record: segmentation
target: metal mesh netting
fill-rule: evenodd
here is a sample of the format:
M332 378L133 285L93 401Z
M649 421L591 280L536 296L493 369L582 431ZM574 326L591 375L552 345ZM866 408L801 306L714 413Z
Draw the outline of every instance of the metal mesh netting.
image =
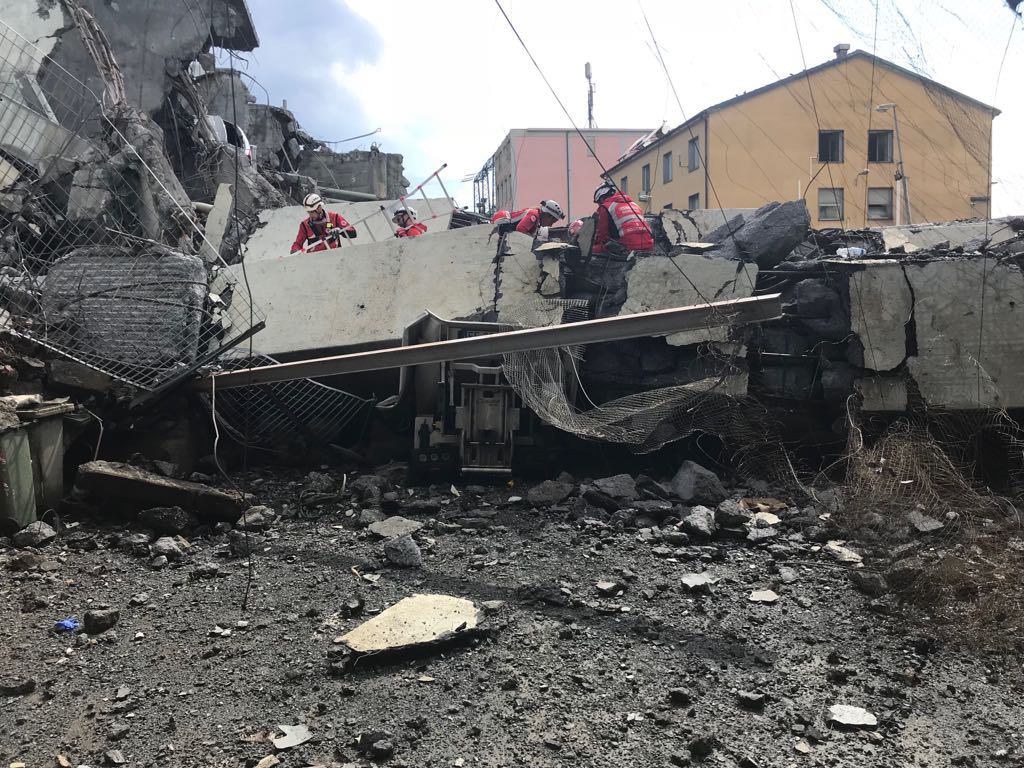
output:
M215 393L215 410L218 421L237 442L270 450L284 450L302 444L322 445L338 440L344 432L354 430L360 433L368 418L375 400L362 398L310 379L299 379L265 385L235 388ZM277 364L277 360L269 356L255 354L251 357L241 352L224 357L220 362L224 370L244 370L248 368Z
M512 353L503 356L503 369L507 380L525 404L548 424L585 438L624 444L636 452L648 453L695 433L708 433L720 437L731 452L738 471L743 475L765 478L769 474L785 484L793 478L790 465L764 408L745 396L747 371L733 358L721 359L721 374L690 383L661 388L622 397L582 410L571 403L566 394L581 385L577 360L582 358L582 350L561 348ZM503 321L512 328L555 325L574 319L566 316L565 302L551 301L503 311Z
M0 21L0 323L7 330L142 389L153 390L187 374L248 335L264 318L249 305L246 294L228 281L213 295L208 287L213 276L225 265L203 236L191 204L164 157L160 128L122 102L110 103L116 87L107 90L103 104L93 92L34 45ZM102 50L104 42L92 29L91 43Z

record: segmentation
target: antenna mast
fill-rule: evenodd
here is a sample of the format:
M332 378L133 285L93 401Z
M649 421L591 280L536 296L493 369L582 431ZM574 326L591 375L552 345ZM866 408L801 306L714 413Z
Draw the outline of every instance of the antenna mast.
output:
M592 81L592 72L590 63L586 61L585 68L585 75L588 82L588 129L594 129L596 126L593 116L594 92L594 85Z

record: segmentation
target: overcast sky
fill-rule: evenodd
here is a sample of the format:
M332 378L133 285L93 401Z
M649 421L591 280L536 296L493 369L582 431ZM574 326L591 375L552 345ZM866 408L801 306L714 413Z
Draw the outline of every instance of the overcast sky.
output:
M569 122L492 0L320 0L314 3L249 0L262 45L248 57L248 72L263 85L252 88L258 99L278 104L285 98L302 125L319 138L338 140L380 128L378 135L335 146L340 151L368 147L373 140L385 151L403 153L407 178L416 185L443 163L449 164L443 178L460 206L472 203L471 185L458 180L479 170L511 128L569 126ZM594 117L600 128L654 128L666 120L671 127L707 106L804 69L789 0L727 0L711 3L695 0L502 0L503 6L578 126L586 126L585 62L591 62L596 89ZM876 0L792 0L808 67L832 58L834 44L845 42L917 71L1002 110L994 125L993 207L995 215L1024 213L1024 103L1024 27L1002 0L879 0L875 36ZM645 12L678 94L681 110L658 61Z

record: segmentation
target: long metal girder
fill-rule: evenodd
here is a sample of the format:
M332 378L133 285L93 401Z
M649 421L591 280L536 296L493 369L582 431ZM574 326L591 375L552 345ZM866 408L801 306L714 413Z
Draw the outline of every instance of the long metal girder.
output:
M195 382L195 388L208 391L215 385L218 390L306 378L313 378L491 356L509 353L662 335L725 325L737 325L776 319L782 316L781 293L768 295L542 327L522 329L479 336L299 361L210 374Z

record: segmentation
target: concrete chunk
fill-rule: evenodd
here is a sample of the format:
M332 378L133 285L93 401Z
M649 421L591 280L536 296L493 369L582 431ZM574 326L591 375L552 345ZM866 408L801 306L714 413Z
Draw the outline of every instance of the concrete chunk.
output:
M143 509L161 506L174 506L194 511L202 517L234 523L243 507L242 495L236 492L217 489L203 484L169 478L123 463L98 460L80 465L77 480L78 486L103 498L125 502Z
M406 598L341 637L341 641L353 651L359 653L374 653L400 650L450 639L462 632L476 629L481 619L481 613L472 601L445 595L417 594Z

